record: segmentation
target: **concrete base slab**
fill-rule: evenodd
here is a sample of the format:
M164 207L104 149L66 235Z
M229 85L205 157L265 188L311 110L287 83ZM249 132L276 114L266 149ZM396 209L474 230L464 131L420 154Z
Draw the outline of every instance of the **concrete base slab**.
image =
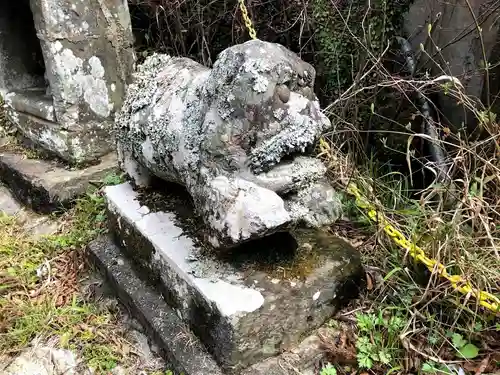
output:
M96 182L117 169L117 161L114 153L104 156L99 164L82 169L75 169L71 170L58 162L38 159L28 159L20 152L5 147L0 149L0 181L6 185L18 201L32 209L36 212L45 214L54 212L71 205L74 200L86 192L92 181Z
M297 345L306 336L332 316L343 302L357 296L363 273L358 252L344 241L317 231L295 231L295 238L286 233L281 233L257 242L249 243L228 253L220 253L204 245L198 246L197 238L191 232L203 232L189 206L189 200L180 203L178 209L155 212L140 201L154 192L136 193L129 183L106 188L110 229L125 254L135 263L162 294L168 303L205 345L224 370L235 372ZM175 197L161 197L157 199L172 202Z
M88 244L88 251L93 261L111 283L119 298L130 310L132 315L145 327L149 335L161 350L162 354L177 374L192 375L223 375L220 369L205 350L199 341L177 315L165 302L159 293L158 293L139 277L133 269L130 261L124 257L120 250L109 237L104 236Z
M59 225L57 222L48 217L34 213L22 207L12 195L10 191L4 186L0 184L0 215L4 214L4 215L16 217L17 221L22 227L25 232L35 239L39 238L43 236L53 234L57 232Z
M199 340L180 319L174 310L167 305L162 297L151 284L147 283L130 261L114 243L110 237L103 236L89 244L87 249L91 259L100 271L104 274L122 303L128 308L133 316L138 319L153 343L160 348L161 354L167 362L172 365L176 374L193 375L220 375L224 374L239 375L316 375L325 359L325 348L321 337L333 339L339 336L339 331L330 327L323 326L313 332L296 346L277 356L271 357L252 365L241 372L237 371L223 372L207 352Z

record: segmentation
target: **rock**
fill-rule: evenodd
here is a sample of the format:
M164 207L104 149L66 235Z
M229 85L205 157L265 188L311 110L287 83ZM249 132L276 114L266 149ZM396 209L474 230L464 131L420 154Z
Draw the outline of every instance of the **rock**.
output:
M138 360L141 369L158 369L165 368L165 362L158 355L159 348L155 345L150 345L148 338L143 332L144 330L141 325L140 330L131 330L127 336L129 340L133 345L138 356Z
M298 223L314 226L330 224L340 216L340 199L325 178L326 169L320 161L307 155L307 151L331 124L321 112L317 98L312 94L315 72L313 68L281 45L254 40L228 48L220 54L212 70L188 59L156 54L147 58L138 69L133 82L129 87L123 108L116 116L116 134L119 158L122 167L133 179L136 185L149 186L153 176L185 186L195 202L195 208L209 228L208 240L214 247L231 247L254 238L258 238ZM326 198L321 205L313 204L310 193L316 199Z
M148 338L142 333L136 330L134 330L129 333L129 335L138 353L143 361L148 362L152 361L155 358L151 350L148 342Z
M36 239L45 236L53 234L57 232L59 227L59 223L47 217L38 215L31 213L27 213L25 217L23 228L30 236Z
M114 375L128 375L126 371L123 367L119 366L117 366L111 370L111 374Z
M0 184L0 212L9 216L13 216L18 214L21 212L22 208L19 203L15 200L9 190L4 186Z
M33 238L39 238L46 235L54 234L58 229L59 224L55 221L45 216L38 215L23 208L12 195L8 189L2 185L0 185L0 214L4 214L10 216L15 216L21 228Z
M57 349L49 347L40 347L22 352L4 371L0 372L0 375L58 375L62 374L69 375L89 375L92 373L87 369L82 370L76 355L69 350Z

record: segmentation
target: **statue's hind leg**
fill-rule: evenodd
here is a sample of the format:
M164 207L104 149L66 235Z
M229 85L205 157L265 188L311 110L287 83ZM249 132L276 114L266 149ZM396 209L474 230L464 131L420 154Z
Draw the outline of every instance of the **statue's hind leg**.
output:
M133 180L134 184L138 187L146 187L150 186L152 180L152 176L148 169L139 163L135 158L131 150L121 144L121 142L117 142L117 146L118 162L121 169Z

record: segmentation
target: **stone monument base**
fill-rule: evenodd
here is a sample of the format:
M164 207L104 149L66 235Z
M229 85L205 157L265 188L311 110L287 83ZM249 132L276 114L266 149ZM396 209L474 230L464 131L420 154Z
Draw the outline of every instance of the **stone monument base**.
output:
M231 373L220 368L200 340L179 317L173 308L169 306L161 295L149 284L139 277L131 261L126 257L109 236L102 236L88 245L88 251L92 261L103 274L113 287L120 300L140 322L146 330L150 338L160 348L162 356L166 359L176 374L193 375L221 375ZM328 327L322 327L313 331L297 345L282 354L271 357L254 364L237 374L242 375L296 375L298 370L302 375L316 375L318 365L324 357L324 347L320 335L328 337L336 336L334 330Z
M7 117L19 132L19 136L23 141L41 152L56 156L69 163L91 164L100 159L103 155L115 151L109 134L104 130L112 126L109 121L101 121L74 127L69 129L56 120L52 98L42 93L38 90L26 90L21 92L12 91L5 95Z
M85 194L92 183L96 183L112 172L117 171L117 161L114 153L104 156L98 164L80 169L73 169L62 163L54 160L34 159L28 158L24 152L7 144L0 139L0 181L8 187L18 201L38 213L47 214L59 211L70 206L77 198Z
M189 196L176 186L161 182L164 195L154 190L135 191L130 183L105 188L108 205L108 216L111 235L118 247L105 237L91 244L89 249L93 257L113 282L122 301L133 308L152 332L152 336L165 350L167 359L174 364L195 356L191 351L196 349L203 363L210 367L213 359L224 373L244 373L261 362L297 347L303 339L312 333L333 315L343 303L357 296L363 273L359 253L344 241L317 230L296 230L292 233L280 233L222 252L203 245L204 224L193 214ZM186 374L217 373L211 370L190 365L188 361L178 368ZM187 334L179 334L178 323ZM209 354L198 348L199 342Z

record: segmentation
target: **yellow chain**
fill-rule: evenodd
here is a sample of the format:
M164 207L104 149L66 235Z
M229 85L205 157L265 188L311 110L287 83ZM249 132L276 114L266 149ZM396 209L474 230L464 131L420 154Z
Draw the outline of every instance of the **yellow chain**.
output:
M476 298L480 305L494 312L500 312L500 299L494 295L476 288L467 280L459 275L450 275L447 271L444 265L433 259L428 258L423 250L415 244L407 240L405 236L387 221L384 215L376 210L361 194L359 190L352 182L347 188L348 193L354 196L356 201L356 205L365 210L369 218L383 227L384 232L397 244L408 252L413 258L422 263L432 272L438 272L439 275L449 280L453 287L465 295L470 295ZM252 39L257 39L256 33L246 7L245 0L238 0L243 19L249 34ZM325 144L322 138L319 142Z
M473 287L471 283L460 275L450 275L447 271L444 265L433 259L428 258L423 250L415 244L409 241L404 235L388 222L384 215L376 210L361 194L359 190L352 182L347 188L348 193L354 196L356 201L356 205L365 210L369 218L383 227L384 232L397 244L408 252L413 258L422 263L432 272L438 272L439 275L449 280L453 287L465 295L470 295L476 298L480 305L492 311L496 312L500 312L500 299L492 294ZM257 39L256 32L250 19L248 13L244 0L238 0L244 22L252 39ZM320 146L325 144L324 140L320 139Z
M433 259L428 258L423 250L419 247L406 239L404 235L390 224L383 214L377 211L374 206L367 201L361 194L357 186L352 183L347 188L348 193L354 196L356 201L356 205L366 211L369 218L373 221L380 224L384 231L394 242L407 251L413 258L422 263L432 272L438 272L439 275L449 280L453 287L465 295L469 295L475 297L478 301L480 305L494 312L500 312L500 299L493 294L477 289L468 281L460 275L450 275L447 271L444 265Z
M256 32L253 26L252 20L250 19L244 0L238 0L243 19L246 26L249 34L252 39L257 39Z

